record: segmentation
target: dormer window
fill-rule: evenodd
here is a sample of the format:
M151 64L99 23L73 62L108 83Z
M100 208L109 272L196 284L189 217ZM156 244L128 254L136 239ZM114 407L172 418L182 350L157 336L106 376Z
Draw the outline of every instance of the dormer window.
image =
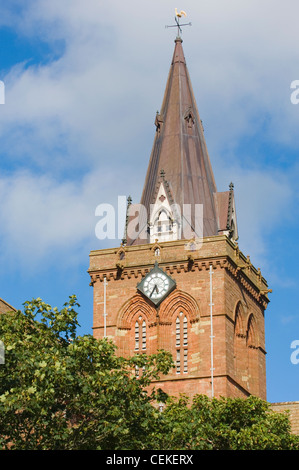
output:
M169 217L169 222L167 228L168 231L171 232L173 227L173 224L171 219Z
M160 185L159 191L158 191L155 204L151 204L151 214L149 226L150 228L150 240L152 243L156 240L163 241L168 241L175 240L179 239L178 232L179 225L176 220L176 212L174 212L173 206L170 197L168 193L168 189L165 185L165 181L163 180Z

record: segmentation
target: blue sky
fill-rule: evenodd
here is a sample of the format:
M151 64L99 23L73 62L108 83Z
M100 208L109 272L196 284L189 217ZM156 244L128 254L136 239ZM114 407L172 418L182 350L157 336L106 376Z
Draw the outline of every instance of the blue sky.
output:
M174 30L164 26L173 22L175 7L185 10L192 25L183 31L183 46L219 191L227 190L231 180L235 186L240 248L262 272L273 292L265 317L266 333L268 401L299 401L299 366L291 363L291 342L299 340L298 277L298 152L299 106L291 103L291 82L299 79L298 25L299 5L296 0L204 1L186 0L181 6L170 0L119 1L80 0L28 0L24 2L16 0L0 4L0 78L5 84L5 105L0 105L0 296L19 309L24 301L37 296L59 308L72 294L76 294L81 305L79 316L82 334L91 333L93 299L87 271L90 250L118 245L120 241L98 240L95 235L95 208L102 203L116 204L118 195L131 195L134 202L139 202L154 136L154 116L161 105L174 45Z

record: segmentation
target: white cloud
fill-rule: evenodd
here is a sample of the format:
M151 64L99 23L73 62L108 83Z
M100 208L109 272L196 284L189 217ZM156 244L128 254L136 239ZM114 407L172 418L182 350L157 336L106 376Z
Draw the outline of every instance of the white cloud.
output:
M28 2L18 14L1 17L26 37L39 38L54 44L57 39L65 42L61 56L42 65L19 64L5 77L6 103L0 110L0 134L2 151L13 165L30 168L30 172L11 174L1 179L2 205L0 211L4 224L1 233L7 247L25 259L34 254L42 257L51 249L61 249L73 247L89 237L94 228L94 209L99 202L109 202L119 194L135 193L135 198L139 198L154 136L153 116L161 104L173 50L174 29L165 29L163 25L173 23L174 7L172 0L158 1L116 0L110 3L94 0L83 2L79 0L37 0ZM284 192L274 166L266 175L260 168L251 167L246 173L235 150L243 137L260 138L262 128L266 140L298 148L299 108L290 103L290 82L296 79L299 50L295 46L299 5L295 0L288 0L283 4L277 0L241 2L235 0L202 2L188 0L184 7L193 26L184 30L184 49L201 117L206 128L207 142L218 176L224 184L233 180L236 186L237 209L243 247L260 257L265 251L264 233L278 222L284 204L296 190L283 181ZM79 170L86 176L72 181L69 175ZM37 166L44 176L36 176L33 171ZM229 154L230 169L226 168L225 161ZM104 175L108 172L109 190Z
M32 146L45 137L44 127L49 138L59 142L58 127L61 131L63 141L67 140L69 152L86 152L85 158L96 159L97 148L109 145L116 133L122 142L130 144L129 136L132 131L137 135L149 127L154 113L161 103L172 52L174 31L164 29L164 24L173 22L173 1L158 2L116 1L109 4L94 0L83 3L77 0L69 0L64 2L39 0L28 4L28 9L16 22L19 28L28 35L40 32L44 40L64 39L66 46L61 59L40 67L28 67L23 71L13 72L6 77L8 106L3 117L2 127L6 133L8 126L25 124L31 126L33 135ZM297 33L296 12L299 7L292 1L287 2L289 9L276 0L253 1L244 3L231 0L225 3L219 0L200 5L195 1L186 5L189 20L193 20L193 27L185 30L185 51L203 120L208 123L209 129L217 129L216 139L220 146L237 140L243 135L255 135L267 115L271 117L268 132L271 138L296 145L295 130L298 126L298 112L290 102L290 83L295 77L298 54L293 43ZM282 35L276 31L283 16L287 22ZM51 132L54 121L55 132Z
M245 171L238 168L229 173L235 183L235 193L238 225L240 238L239 242L240 248L246 255L250 255L253 264L259 263L259 266L265 266L269 255L267 243L267 237L274 231L279 230L280 226L290 217L293 207L293 193L289 185L287 176L274 171L268 173L264 171L254 170ZM225 170L223 174L225 177Z
M12 176L0 179L0 193L1 203L0 210L1 228L0 239L5 249L1 251L1 261L15 270L17 265L30 271L52 266L60 262L69 266L75 264L79 261L78 256L82 256L81 247L84 252L84 257L88 256L88 249L95 249L101 245L95 236L95 228L96 222L95 209L98 204L106 201L105 196L112 199L114 187L112 173L104 175L98 172L84 177L81 182L71 181L58 182L47 176L37 176L28 172L22 172Z

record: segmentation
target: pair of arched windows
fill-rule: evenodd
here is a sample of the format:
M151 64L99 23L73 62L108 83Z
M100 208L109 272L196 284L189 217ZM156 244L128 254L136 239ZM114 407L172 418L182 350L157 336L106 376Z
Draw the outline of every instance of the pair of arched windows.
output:
M235 317L235 329L234 346L235 374L238 381L253 394L259 394L259 379L260 369L258 357L258 346L259 344L257 326L255 318L253 314L246 316L241 303L239 303L236 308Z
M175 364L176 374L188 373L188 321L187 316L180 312L175 321L175 349L174 353L175 359ZM146 353L147 345L147 327L146 320L140 315L135 323L135 334L134 338L135 346L135 353ZM139 370L140 369L136 368L136 375L139 376Z
M242 337L246 339L246 346L256 348L257 346L257 336L255 320L253 314L249 315L246 326L244 328L245 319L245 315L241 303L239 302L236 308L235 313L235 327L234 325L235 332L235 336Z

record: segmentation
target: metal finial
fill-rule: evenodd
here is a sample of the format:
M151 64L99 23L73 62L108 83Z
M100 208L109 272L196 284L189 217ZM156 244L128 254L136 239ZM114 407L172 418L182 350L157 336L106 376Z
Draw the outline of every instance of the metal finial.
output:
M177 38L181 38L182 29L180 29L184 26L192 26L191 21L190 23L180 24L180 18L183 16L187 16L186 12L182 10L179 13L176 7L175 10L175 20L176 24L174 25L166 25L165 28L176 27L178 28Z
M129 218L128 211L129 213L129 208L132 203L132 199L130 195L129 195L127 199L127 204L126 217L124 233L124 236L122 240L121 245L123 246L127 244L127 231Z

